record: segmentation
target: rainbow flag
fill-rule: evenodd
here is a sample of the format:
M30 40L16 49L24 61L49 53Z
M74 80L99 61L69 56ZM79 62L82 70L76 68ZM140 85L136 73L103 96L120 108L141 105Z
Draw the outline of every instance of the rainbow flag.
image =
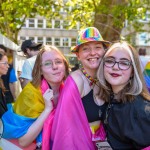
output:
M143 72L146 85L149 91L150 91L150 60L146 65L144 69L144 72Z

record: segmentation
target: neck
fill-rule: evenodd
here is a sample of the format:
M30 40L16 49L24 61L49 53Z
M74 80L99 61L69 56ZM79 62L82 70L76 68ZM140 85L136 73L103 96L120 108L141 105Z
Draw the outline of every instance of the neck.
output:
M85 69L83 68L81 68L82 73L84 74L86 78L90 81L90 86L93 86L91 85L96 84L97 80L98 79L94 77L87 73Z
M55 108L56 107L58 102L59 94L60 87L61 83L60 84L56 83L58 84L50 84L51 87L53 91L54 99L53 100Z

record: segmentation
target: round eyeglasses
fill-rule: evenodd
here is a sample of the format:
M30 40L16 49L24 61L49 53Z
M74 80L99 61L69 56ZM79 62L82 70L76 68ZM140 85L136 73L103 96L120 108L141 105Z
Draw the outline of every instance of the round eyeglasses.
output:
M132 62L128 60L122 60L117 62L117 61L109 59L105 59L104 61L104 65L109 68L110 68L114 67L116 63L118 64L118 68L121 70L128 70L132 64Z
M54 64L58 66L63 64L63 60L55 60L54 62L49 60L45 62L41 65L48 68L52 68Z

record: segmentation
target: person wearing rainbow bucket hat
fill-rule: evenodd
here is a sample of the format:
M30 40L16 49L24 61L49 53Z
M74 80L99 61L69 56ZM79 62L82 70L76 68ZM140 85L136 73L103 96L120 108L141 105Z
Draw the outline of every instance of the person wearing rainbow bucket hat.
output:
M101 141L105 140L106 136L104 129L100 121L102 119L104 111L105 111L106 105L103 100L97 98L97 94L99 90L99 83L96 77L97 70L99 66L101 59L105 53L105 49L109 47L110 42L103 40L101 35L97 28L93 27L88 27L88 28L81 30L77 38L77 44L73 47L71 51L76 54L77 57L83 66L70 74L67 78L59 100L59 102L56 110L52 128L51 132L50 147L53 150L59 150L57 149L66 150L74 149L79 150L93 150L97 149L96 144L97 146L97 141Z

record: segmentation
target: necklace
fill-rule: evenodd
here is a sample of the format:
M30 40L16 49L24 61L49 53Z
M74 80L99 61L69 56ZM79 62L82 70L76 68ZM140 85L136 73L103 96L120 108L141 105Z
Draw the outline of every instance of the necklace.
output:
M97 78L93 78L87 73L83 67L82 66L81 70L83 74L84 74L86 78L90 80L90 85L91 87L94 83L95 85L98 80Z

